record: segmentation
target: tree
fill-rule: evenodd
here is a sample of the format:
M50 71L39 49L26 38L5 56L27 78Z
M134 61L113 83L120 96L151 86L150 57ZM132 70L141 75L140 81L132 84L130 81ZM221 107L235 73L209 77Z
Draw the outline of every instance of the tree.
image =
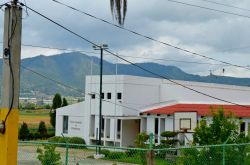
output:
M61 95L57 93L56 93L53 99L52 108L52 110L50 112L50 121L51 125L55 128L56 118L56 109L61 107L62 106L62 102Z
M193 143L196 145L208 145L221 144L221 146L216 147L210 146L212 147L204 147L200 148L192 147L181 151L181 155L179 160L179 164L205 164L203 165L210 164L222 164L222 161L225 160L226 164L249 164L250 157L249 152L249 148L245 145L240 145L224 146L225 144L236 143L245 143L249 142L249 138L243 134L239 132L239 126L240 120L234 117L232 113L225 114L223 109L221 106L216 113L212 110L212 123L208 125L206 122L206 119L201 119L200 126L195 129L195 133L193 135Z
M28 126L24 121L23 124L22 124L20 129L19 132L19 139L23 140L27 140L29 137L30 133L28 127Z
M63 107L68 105L67 99L66 101L66 98L63 98L62 108Z
M212 108L212 114L213 118L212 119L212 123L208 125L206 122L206 119L202 119L200 123L200 126L195 129L195 133L193 135L193 143L195 144L204 145L221 144L227 141L227 143L236 143L239 139L240 141L239 137L241 137L238 132L239 128L239 123L240 123L239 119L235 118L232 113L225 115L224 111L222 107L220 107L217 112L214 112ZM233 139L229 137L234 136Z
M41 121L39 124L38 132L40 133L41 137L45 137L47 134L47 129L44 121Z
M127 0L110 0L111 11L112 15L118 23L119 25L123 26L124 24L125 19L127 10Z
M178 141L178 139L176 139L176 137L178 134L178 132L167 131L163 132L162 131L161 136L165 138L162 140L161 141L161 145L165 147L174 147Z

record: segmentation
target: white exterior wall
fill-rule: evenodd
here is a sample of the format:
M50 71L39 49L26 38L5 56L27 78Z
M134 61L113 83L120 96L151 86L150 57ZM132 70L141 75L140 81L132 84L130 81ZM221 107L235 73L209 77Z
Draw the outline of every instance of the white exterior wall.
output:
M196 82L180 81L175 81L177 82L191 88L209 95L222 99L236 103L244 105L245 104L246 105L250 103L250 97L248 97L250 93L250 91L249 87L236 86L232 85L213 84ZM161 91L160 95L161 101L175 100L179 101L183 103L207 103L212 104L214 103L227 104L227 103L219 101L209 97L200 94L180 86L172 83L170 83L164 80L162 84L161 85Z
M56 109L56 136L62 136L61 134L63 131L63 116L68 116L68 133L65 133L64 136L75 136L84 138L87 142L88 140L88 132L89 132L86 126L87 119L84 107L84 102L80 102L82 103L78 103L64 107Z
M162 79L141 77L122 75L103 75L103 92L105 96L103 101L102 114L105 118L110 120L110 125L105 127L109 127L110 138L103 139L110 142L111 140L124 144L128 143L120 141L128 138L129 134L124 135L125 129L129 128L122 125L121 132L121 139L117 140L116 138L117 132L117 119L127 117L139 117L141 112L161 107L171 103L174 104L179 102L182 103L190 103L225 104L225 103L206 97ZM56 124L56 135L60 136L62 129L62 123L63 115L69 115L69 133L65 136L82 136L89 145L90 139L95 140L96 135L93 138L93 133L96 134L96 129L99 125L99 76L86 76L86 83L85 92L86 94L84 102L61 108L58 110ZM177 81L177 82L194 89L216 97L241 104L250 104L250 89L247 87L243 87L227 85L223 85L203 83L182 81ZM163 128L162 124L164 124L165 131L174 131L174 127L179 127L173 123L175 123L174 116L142 116L145 120L141 121L141 131L145 131L149 133L155 133L155 117L159 118L159 135ZM122 99L118 100L115 95L120 91L122 94ZM107 93L111 92L111 99L107 100ZM95 99L91 99L91 93L96 95ZM90 121L92 115L96 116L95 117L94 121ZM80 127L80 130L74 128L75 124ZM105 102L105 100L109 101L111 102ZM134 129L132 126L130 129Z
M165 118L165 131L173 131L174 129L174 120L172 115L171 117L169 117Z

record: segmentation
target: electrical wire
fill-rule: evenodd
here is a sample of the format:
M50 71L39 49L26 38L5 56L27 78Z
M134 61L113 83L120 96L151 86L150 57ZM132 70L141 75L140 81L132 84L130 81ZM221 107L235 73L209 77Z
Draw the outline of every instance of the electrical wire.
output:
M43 78L51 81L59 85L61 85L65 87L75 91L79 93L84 95L86 98L86 95L90 95L84 92L84 91L73 87L65 84L59 81L49 77L45 75L31 69L22 65L21 66L22 68L31 72ZM140 110L130 107L120 104L118 104L108 100L102 99L102 101L117 105L121 107L123 107L131 110L138 111ZM100 97L98 93L94 93L97 94L97 97Z
M8 4L10 1L7 2L0 5L0 9L4 6Z
M21 65L22 68L31 72L37 75L53 82L57 84L65 87L75 91L81 94L85 94L84 93L82 90L75 88L72 87L59 81L49 77L45 75L31 69L25 66Z
M227 7L232 8L233 8L245 11L250 11L250 9L243 8L235 6L222 3L209 0L198 0L201 1L205 1L205 2L214 4Z
M235 64L224 61L207 56L199 53L194 52L190 50L177 46L174 45L169 43L158 40L154 38L129 29L122 26L117 25L108 21L97 17L93 15L75 8L59 1L57 0L51 0L53 1L64 6L76 11L83 14L95 19L103 22L118 28L124 30L133 34L150 40L161 44L166 46L171 47L178 50L194 55L207 59L218 62L228 65L235 66L233 67L243 68L249 70L250 70L248 67ZM249 17L250 19L250 16Z
M183 63L198 64L205 65L209 65L226 66L230 66L230 65L215 63L202 62L194 61L177 60L173 59L161 58L143 57L135 56L123 55L119 54L119 56L124 57L139 59L151 60L158 61L174 62ZM27 44L22 44L22 46L32 47L37 48L47 49L54 50L58 50L67 51L83 53L92 54L98 54L99 56L99 53L90 51L80 50L71 49L63 48L59 48L46 46L42 46ZM109 55L111 54L105 53L103 54L105 55ZM0 43L2 43L1 41Z
M250 17L250 16L240 14L226 11L221 10L217 9L215 9L207 7L202 6L189 3L179 1L173 0L169 0L167 1L171 2L184 5L189 6L190 6L203 9L212 11L226 14L237 16L249 19Z
M12 110L14 102L14 93L15 89L14 86L15 82L13 70L12 63L12 59L11 61L12 56L11 49L12 39L13 39L17 24L17 14L15 10L11 10L14 12L15 18L14 20L10 20L11 14L14 14L10 12L10 8L7 10L9 11L8 24L8 49L7 47L9 54L7 55L9 55L8 59L10 72L11 80L11 89L12 87L11 96L11 100L8 112L5 118L4 122L5 124ZM9 33L10 26L12 30L11 33L11 34L9 37L10 31ZM15 19L15 23L13 22ZM11 21L11 26L10 24Z
M241 105L230 101L213 96L197 90L184 85L180 83L170 79L157 73L155 73L138 65L123 58L110 51L106 49L103 50L108 53L109 53L114 56L128 63L129 63L137 68L149 73L156 76L160 78L162 78L166 80L182 87L189 90L207 97L220 101L231 104L240 106L249 108L249 106ZM26 6L27 8L37 14L51 22L69 32L87 42L97 47L101 48L100 46L93 42L87 39L66 27L51 19L35 10L27 6ZM25 4L20 4L23 5Z

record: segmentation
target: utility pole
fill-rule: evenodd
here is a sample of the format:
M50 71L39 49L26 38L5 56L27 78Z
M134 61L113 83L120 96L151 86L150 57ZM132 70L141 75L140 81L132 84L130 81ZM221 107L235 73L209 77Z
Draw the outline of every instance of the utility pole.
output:
M102 85L103 68L103 51L104 49L108 49L108 45L107 44L103 44L99 46L95 46L94 44L93 48L96 50L100 50L100 54L101 52L100 57L100 81L99 96L99 131L98 135L99 133L98 145L100 146L101 144L101 137L102 121L102 99L104 98L101 98L105 96L103 95L102 94L102 87L103 83ZM99 155L100 153L100 147L99 148Z
M20 64L21 42L22 16L22 8L18 4L18 0L13 0L10 4L6 5L5 11L4 24L4 35L3 39L4 43L3 48L4 49L3 56L3 76L1 101L0 118L0 165L17 165L17 158L18 136L18 128L19 112L18 108L19 102L20 75Z

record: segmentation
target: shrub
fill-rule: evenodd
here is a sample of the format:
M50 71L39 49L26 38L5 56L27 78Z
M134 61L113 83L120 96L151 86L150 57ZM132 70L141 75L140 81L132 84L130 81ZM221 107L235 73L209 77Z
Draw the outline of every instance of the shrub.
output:
M47 129L44 121L41 121L39 124L38 132L39 132L42 138L46 138L47 136Z
M36 132L34 133L33 134L33 139L41 139L43 137L39 134L41 133Z
M40 148L37 149L38 156L37 157L39 161L40 161L42 165L59 165L61 164L61 160L60 153L56 153L55 148L57 148L53 145L44 145L44 150L43 150Z
M137 147L142 148L146 148L147 144L146 146L146 142L149 138L149 135L145 132L141 132L143 133L139 133L136 138L135 141L136 148Z
M57 136L52 137L48 138L48 142L55 143L59 143L59 139L63 137Z
M121 158L126 156L125 153L121 152L110 152L107 157L111 159L121 159Z
M69 138L69 139L68 143L73 144L86 144L84 139L79 137L73 137Z
M106 156L104 157L108 157L110 153L110 151L106 149L103 149L99 152L104 155Z
M161 135L163 137L168 137L166 138L171 137L175 137L178 133L179 132L166 131L164 132L162 132Z

